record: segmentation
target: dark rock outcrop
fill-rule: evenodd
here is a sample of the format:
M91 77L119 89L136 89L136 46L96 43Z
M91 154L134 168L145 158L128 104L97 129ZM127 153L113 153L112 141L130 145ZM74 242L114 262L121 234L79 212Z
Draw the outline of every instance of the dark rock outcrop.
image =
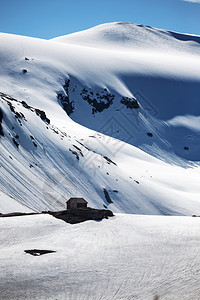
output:
M0 135L3 136L4 136L3 130L2 127L3 113L0 107Z
M75 155L77 160L79 160L79 156L77 152L71 149L69 149L70 152L74 155Z
M113 203L113 201L112 201L108 192L104 187L103 190L103 191L106 199L108 203Z
M63 87L65 92L65 96L62 92L57 94L57 98L60 103L62 106L64 110L67 114L69 117L72 114L75 108L74 105L74 101L70 101L69 94L69 88L70 80L68 80L70 79L66 80L64 85Z
M113 95L110 93L109 93L107 89L104 89L101 93L101 94L97 92L95 96L93 92L89 92L84 88L80 94L83 100L88 102L88 104L92 106L92 114L94 114L98 112L102 112L104 110L109 108L113 103L113 102L115 95Z
M13 213L8 213L4 214L0 213L0 217L4 218L5 217L9 217L24 216L31 215L40 214L38 213L29 213L15 212L11 212Z
M15 144L18 149L19 145L19 144L14 138L12 139L14 144Z
M45 112L39 109L35 108L35 111L37 115L41 118L41 120L45 121L47 124L50 124L50 121L47 117Z
M149 133L148 131L147 136L152 137L153 137L153 135L150 131Z
M117 166L118 165L106 156L103 156L104 160L105 158L109 164L111 163Z
M43 121L48 124L50 124L50 120L47 117L45 112L37 108L30 106L24 101L19 101L5 94L0 92L0 96L2 100L6 101L6 102L10 109L13 114L15 115L16 119L18 119L19 123L21 123L21 120L19 119L24 119L22 120L26 121L26 119L23 113L21 112L16 111L16 107L12 104L15 103L20 104L25 108L31 110L31 111L36 113L36 115L40 117L42 121ZM15 127L11 128L14 129L14 128Z
M121 101L120 102L128 108L131 109L138 109L139 107L138 101L134 98L123 97Z
M100 210L101 209L96 209L88 207L87 208L83 208L71 209L58 212L46 212L53 216L66 222L72 224L74 224L82 222L89 220L96 220L98 221L103 219L106 218L114 216L112 212L112 211L104 209Z
M83 208L71 209L60 211L52 212L54 211L44 211L40 213L26 213L16 212L5 214L0 213L0 217L5 218L3 217L8 217L25 216L32 215L45 214L49 214L56 218L60 219L68 223L73 224L79 223L82 222L89 220L94 220L99 221L105 218L108 219L108 217L110 217L114 216L112 212L112 211L104 209L96 209L88 207L87 208ZM46 250L41 250L44 251Z

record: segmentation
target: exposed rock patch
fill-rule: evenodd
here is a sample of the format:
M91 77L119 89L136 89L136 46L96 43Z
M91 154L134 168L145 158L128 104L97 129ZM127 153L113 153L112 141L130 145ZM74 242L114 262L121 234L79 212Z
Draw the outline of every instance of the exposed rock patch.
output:
M48 125L50 122L50 121L47 117L45 112L39 109L35 109L36 114L41 118L41 120L45 121Z
M12 103L17 103L21 104L24 108L31 110L31 111L36 113L41 119L42 120L48 124L50 124L50 120L47 117L45 112L37 108L30 106L24 101L19 101L3 93L0 93L1 99L5 101L8 105L11 111L15 116L17 120L18 118L19 123L21 123L21 120L19 119L24 119L22 120L27 121L23 113L21 112L16 111L16 109Z
M71 153L75 155L77 160L79 160L79 156L77 152L71 149L68 150L71 152L73 152Z
M86 208L82 208L70 209L62 211L52 212L54 211L45 211L41 213L26 213L16 212L5 214L1 214L0 212L0 217L4 218L5 217L28 216L26 215L50 214L56 218L61 219L66 222L72 224L74 224L82 222L89 220L96 220L98 221L103 219L106 218L114 216L112 212L113 211L102 209L96 209L88 207ZM26 250L29 251L31 250Z
M88 102L88 104L92 106L92 114L94 114L98 112L102 112L104 110L109 108L113 103L113 102L115 95L109 93L107 89L104 89L101 93L99 92L93 93L95 92L89 91L84 88L80 94L83 100Z
M14 213L10 213L4 214L0 213L0 217L4 218L5 217L13 217L20 216L31 215L35 215L40 213L26 213L16 212L12 212Z
M108 203L113 203L113 201L112 201L108 192L105 187L104 189L103 187L103 191L106 199Z
M4 136L3 130L2 127L3 113L0 107L0 135L3 136Z
M98 221L103 219L106 218L114 216L112 212L113 211L103 209L101 210L88 207L87 208L83 208L71 209L58 212L46 212L48 213L55 217L64 221L71 224L74 224L82 222L89 220L94 220Z
M152 137L153 137L153 135L150 131L149 133L148 131L147 136Z
M84 156L81 149L75 145L72 146L77 149L82 157L84 157Z
M12 138L13 142L17 148L19 147L19 143L13 138L13 140Z
M72 114L75 108L74 105L74 101L70 101L69 94L69 88L70 80L68 80L70 79L66 80L64 86L63 86L65 93L66 94L60 93L58 93L57 95L58 103L59 101L64 110L67 114L69 117Z
M139 107L138 101L134 98L123 97L121 101L120 102L128 108L131 109L138 109Z
M104 160L105 158L109 164L111 163L117 166L118 165L106 156L103 156Z

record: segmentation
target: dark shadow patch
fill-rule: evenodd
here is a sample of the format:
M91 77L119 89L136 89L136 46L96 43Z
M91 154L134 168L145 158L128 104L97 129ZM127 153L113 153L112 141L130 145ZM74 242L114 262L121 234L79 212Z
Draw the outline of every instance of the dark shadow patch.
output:
M38 256L51 253L55 253L57 251L49 250L45 250L33 249L31 250L24 250L24 252L30 254L34 256Z
M197 43L200 44L200 38L199 36L195 36L184 34L174 32L170 31L168 31L172 37L173 37L178 40L183 41L192 41Z

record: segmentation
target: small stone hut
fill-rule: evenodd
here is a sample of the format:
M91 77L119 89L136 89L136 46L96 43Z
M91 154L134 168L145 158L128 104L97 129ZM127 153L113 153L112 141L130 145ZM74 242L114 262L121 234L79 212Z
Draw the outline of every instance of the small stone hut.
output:
M67 208L68 209L84 208L86 208L88 203L84 198L71 198L66 202Z

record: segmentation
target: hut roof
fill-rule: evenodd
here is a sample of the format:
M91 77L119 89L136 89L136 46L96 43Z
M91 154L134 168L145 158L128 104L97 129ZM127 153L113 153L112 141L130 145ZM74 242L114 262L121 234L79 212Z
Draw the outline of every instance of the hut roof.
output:
M73 201L81 202L84 203L82 202L87 203L89 203L83 198L81 198L73 197L69 199L66 203Z

